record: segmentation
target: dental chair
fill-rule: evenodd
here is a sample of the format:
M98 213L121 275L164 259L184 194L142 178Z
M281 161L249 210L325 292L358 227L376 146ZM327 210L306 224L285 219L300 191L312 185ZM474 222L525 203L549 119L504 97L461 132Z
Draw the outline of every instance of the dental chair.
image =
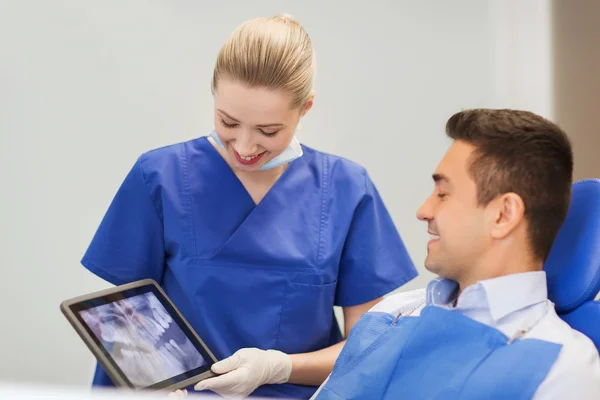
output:
M600 301L595 300L600 290L600 179L589 179L574 183L572 193L572 199L566 220L560 230L554 243L549 256L544 265L548 281L548 298L555 303L558 315L573 328L589 337L600 352Z

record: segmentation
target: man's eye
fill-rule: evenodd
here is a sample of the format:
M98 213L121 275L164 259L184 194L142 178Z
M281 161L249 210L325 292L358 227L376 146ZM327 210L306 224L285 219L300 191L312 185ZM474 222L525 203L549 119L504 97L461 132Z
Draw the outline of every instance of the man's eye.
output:
M438 193L438 198L443 198L447 195L443 193Z

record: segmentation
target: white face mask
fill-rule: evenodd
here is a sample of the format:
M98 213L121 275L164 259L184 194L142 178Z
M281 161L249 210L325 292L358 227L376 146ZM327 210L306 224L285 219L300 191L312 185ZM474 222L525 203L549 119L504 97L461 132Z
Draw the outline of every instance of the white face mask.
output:
M294 136L289 146L280 154L262 166L259 170L266 170L291 162L296 159L301 157L303 154L302 148L300 143L295 136ZM225 149L225 147L220 140L216 132L217 131L212 131L209 135L218 145Z

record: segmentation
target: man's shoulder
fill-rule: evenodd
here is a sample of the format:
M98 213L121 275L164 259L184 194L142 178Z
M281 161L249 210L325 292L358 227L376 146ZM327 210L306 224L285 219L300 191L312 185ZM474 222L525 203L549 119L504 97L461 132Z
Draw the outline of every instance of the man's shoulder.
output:
M531 332L530 337L550 342L557 343L562 345L561 355L579 355L590 354L599 359L598 351L592 341L586 336L580 332L572 328L563 320L558 316L554 308L551 308L547 315Z
M600 356L596 347L588 337L573 329L557 315L552 308L547 316L532 330L529 337L555 343L562 345L559 355L544 381L536 394L536 399L553 398L561 398L553 396L560 394L576 396L570 398L586 399L595 397L600 389Z
M404 314L410 313L424 305L426 297L426 289L418 289L415 290L397 293L389 296L377 304L369 311L372 312L382 312L395 315L401 312Z

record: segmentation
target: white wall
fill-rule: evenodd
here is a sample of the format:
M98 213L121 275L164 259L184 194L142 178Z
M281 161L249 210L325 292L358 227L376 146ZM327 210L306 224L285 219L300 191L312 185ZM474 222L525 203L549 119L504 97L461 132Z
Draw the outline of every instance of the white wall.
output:
M520 107L550 114L549 59L546 2L490 1L347 1L338 3L321 1L286 2L276 1L231 2L119 0L0 1L0 169L2 184L0 200L0 242L4 275L0 281L0 301L5 310L0 335L0 380L88 385L94 359L58 311L61 300L109 286L81 268L79 261L119 184L138 155L149 149L203 135L212 128L212 103L209 82L216 53L230 31L245 19L286 11L299 18L314 41L319 59L316 105L304 120L301 140L310 146L343 155L366 166L383 196L416 264L421 267L425 254L426 227L415 219L415 211L432 189L430 175L448 145L443 132L446 119L453 113L468 107ZM424 273L404 289L423 286L431 275Z

